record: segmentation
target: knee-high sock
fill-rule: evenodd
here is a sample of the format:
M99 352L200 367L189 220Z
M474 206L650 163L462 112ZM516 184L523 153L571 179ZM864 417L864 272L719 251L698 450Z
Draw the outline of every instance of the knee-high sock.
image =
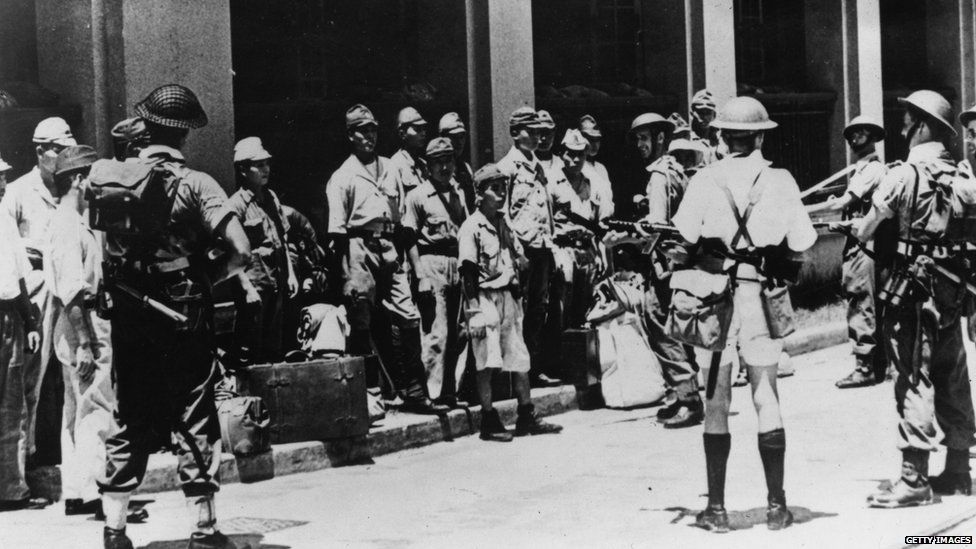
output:
M703 438L706 460L706 465L708 489L708 506L724 506L724 493L727 461L730 451L731 434L718 434L704 433Z
M785 431L781 428L758 435L758 445L766 479L769 500L780 502L785 501L785 494L783 489L784 477L785 437Z
M126 526L128 507L129 501L131 496L131 492L106 492L102 494L102 507L105 518L105 525L115 530L124 530Z
M193 531L208 534L213 534L216 529L216 516L214 494L203 496L191 497L187 498L187 506L191 517L193 517Z

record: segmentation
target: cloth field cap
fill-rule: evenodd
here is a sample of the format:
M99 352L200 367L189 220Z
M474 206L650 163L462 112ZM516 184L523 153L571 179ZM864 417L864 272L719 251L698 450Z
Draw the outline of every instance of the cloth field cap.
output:
M679 113L675 112L668 117L668 119L674 126L674 135L679 136L683 134L688 135L691 131L691 127Z
M272 155L263 147L263 143L259 137L247 137L238 141L234 148L234 163L245 161L257 162L272 158Z
M0 156L0 174L1 174L12 169L12 166L7 163Z
M51 117L43 120L36 126L32 140L36 144L54 144L66 147L78 145L67 122L63 118L57 117Z
M691 151L703 154L707 152L706 147L702 141L682 138L672 140L669 145L668 152L680 151L682 150L687 151Z
M511 129L523 127L534 128L539 128L543 127L540 123L536 112L531 106L523 106L516 109L510 116L509 123Z
M775 129L779 125L770 119L767 110L759 101L751 97L743 96L734 98L725 103L718 113L716 118L710 126L723 130L752 132Z
M138 117L134 117L125 119L117 123L111 130L111 135L118 141L128 143L144 137L148 137L147 125L143 119Z
M597 122L593 116L586 114L579 119L579 127L580 131L585 137L595 139L602 139L602 133Z
M959 121L964 127L971 121L976 118L976 105L973 106L959 114Z
M134 107L136 114L148 121L163 126L181 129L198 129L207 125L208 118L195 93L187 87L176 84L166 84L155 89Z
M545 110L538 110L536 113L537 120L540 127L546 129L555 129L556 125L554 120L550 113Z
M691 105L692 110L699 109L704 109L716 111L716 106L713 95L706 88L696 91L692 98Z
M372 112L365 106L361 104L357 104L347 109L345 116L346 130L369 125L378 126L378 124Z
M486 185L491 182L497 180L505 180L509 177L499 170L496 164L488 163L481 167L474 173L473 178L477 191L481 192Z
M938 121L954 135L957 135L957 131L949 121L951 109L949 102L940 94L931 90L919 90L914 92L905 98L898 98L898 102L913 108Z
M400 110L397 116L397 129L401 128L406 125L422 126L427 124L426 120L421 115L414 107L409 106Z
M439 133L443 135L444 134L467 133L466 128L458 113L454 112L448 112L441 117L439 121L438 128Z
M580 131L576 129L571 129L566 131L566 133L562 141L562 144L566 149L574 151L584 151L590 144Z
M59 176L66 174L70 172L90 167L99 158L96 152L92 147L85 145L68 146L58 154L55 162L54 175Z
M674 123L668 120L656 113L645 113L636 117L633 121L630 128L629 133L633 134L638 129L644 127L658 127L670 131L674 131Z
M860 115L851 120L843 130L843 137L850 140L850 134L859 129L864 129L868 131L871 139L876 142L884 139L884 128L871 117L866 115Z
M453 157L454 153L454 149L450 139L443 137L438 137L431 140L426 147L426 155L428 158L432 158L444 156L448 156Z

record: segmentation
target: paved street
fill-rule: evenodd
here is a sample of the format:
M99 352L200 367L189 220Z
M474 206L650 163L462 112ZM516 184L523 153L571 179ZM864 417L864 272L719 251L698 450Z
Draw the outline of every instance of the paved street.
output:
M735 531L722 537L690 527L691 515L704 506L705 480L700 428L671 433L654 425L653 410L574 412L551 418L567 427L563 435L517 440L510 444L489 444L472 437L380 457L375 463L282 477L255 485L227 485L220 493L217 507L223 526L241 545L266 548L369 547L712 547L884 547L898 546L908 536L940 525L956 534L973 522L947 523L976 510L976 498L950 497L933 506L904 510L866 509L863 498L883 479L896 475L900 457L895 448L894 409L891 384L841 393L832 383L850 367L846 345L796 357L797 375L780 381L787 433L787 499L799 523L783 532L769 532L764 525L765 487L756 443L755 416L746 389L735 389L727 502ZM48 510L0 514L3 547L99 547L102 526L95 521L63 516L60 504ZM180 493L151 494L150 523L128 528L138 547L169 548L189 530ZM933 456L932 473L941 471L943 455Z

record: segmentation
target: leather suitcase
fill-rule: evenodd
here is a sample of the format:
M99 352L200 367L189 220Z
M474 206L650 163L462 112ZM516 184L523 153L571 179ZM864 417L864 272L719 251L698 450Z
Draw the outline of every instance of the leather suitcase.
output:
M584 387L594 385L600 382L601 376L601 370L598 335L596 329L568 329L563 332L562 337L561 353L563 358L563 370L561 379L565 382L574 384L579 387Z
M271 415L270 439L273 444L358 437L367 434L370 424L367 403L364 361L362 357L339 357L305 362L257 365L248 367L248 384L251 395L262 397Z

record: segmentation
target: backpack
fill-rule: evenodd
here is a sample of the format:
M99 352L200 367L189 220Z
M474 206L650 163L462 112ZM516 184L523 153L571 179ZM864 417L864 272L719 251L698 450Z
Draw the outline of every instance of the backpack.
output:
M89 177L90 185L86 195L89 205L91 227L109 234L146 237L157 236L168 227L173 204L181 179L176 167L164 164L156 166L106 159L94 162Z

